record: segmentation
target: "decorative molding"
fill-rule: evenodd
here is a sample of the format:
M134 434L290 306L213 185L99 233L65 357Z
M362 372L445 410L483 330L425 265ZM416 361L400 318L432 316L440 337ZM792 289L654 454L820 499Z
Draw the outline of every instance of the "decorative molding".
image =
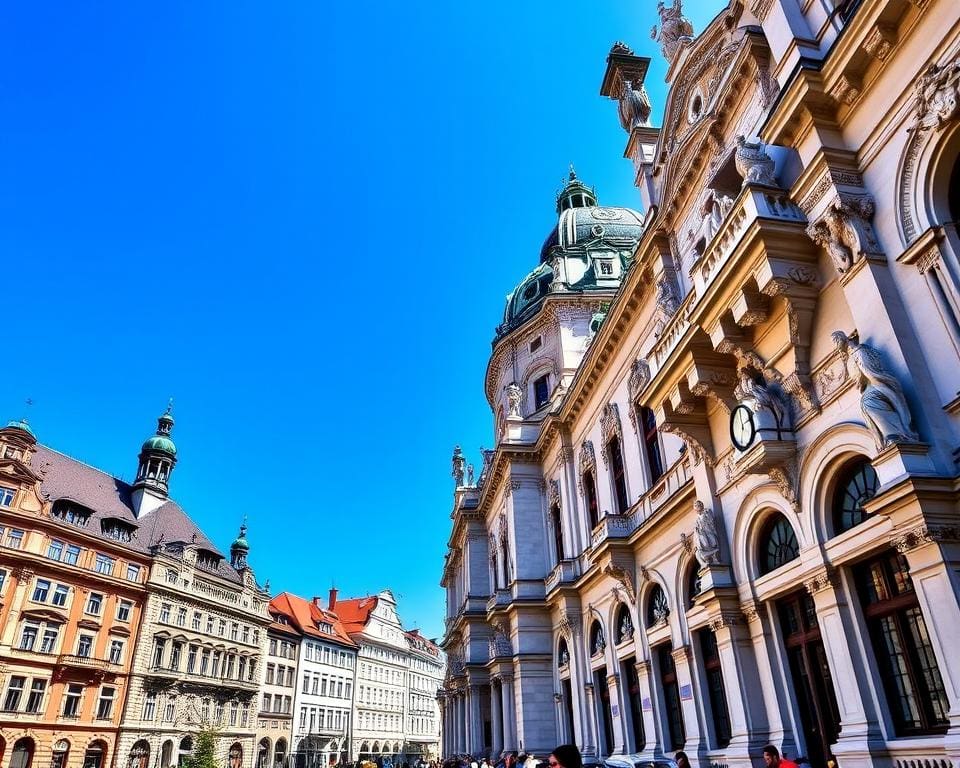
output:
M831 566L827 565L804 580L804 586L807 592L812 595L829 588L836 589L839 585L839 577L836 569Z
M562 507L562 499L559 480L551 479L548 485L548 494L549 504L552 506Z
M632 571L610 562L605 565L602 571L605 575L611 576L615 580L622 586L631 605L636 605L636 590L634 584L634 575Z
M863 188L863 176L857 171L828 168L804 198L799 202L799 206L808 217L812 211L831 189L839 185Z
M574 612L568 611L561 615L558 625L561 634L567 638L573 640L580 635L582 619L582 614Z
M749 600L741 603L741 610L747 622L750 623L759 620L760 616L760 604L755 600Z
M868 54L882 62L886 59L897 41L897 31L895 27L881 23L877 23L869 32L864 42L864 48Z
M583 476L587 471L596 472L596 457L592 440L584 440L581 445L579 456L578 483L578 487L581 493L583 492Z
M604 444L605 444L615 437L623 450L623 440L622 425L619 413L619 409L617 403L608 402L602 411L600 420L601 432ZM601 454L605 469L609 466L609 457L606 449L604 449Z
M628 394L631 403L635 403L641 393L649 383L651 379L651 371L648 363L646 359L638 357L631 366L628 382Z
M750 9L753 14L761 23L765 21L774 0L754 0L751 4Z
M853 195L845 193L838 193L835 198L818 217L807 226L807 234L816 244L826 250L838 272L842 275L847 273L858 260L871 256L882 256L883 252L875 236L871 221L875 211L874 199L869 195Z
M725 611L718 616L713 617L710 621L710 628L714 633L726 628L731 628L740 624L742 620L742 615L737 613Z
M922 524L891 539L891 545L896 548L899 553L904 554L914 549L931 543L954 542L960 541L960 526L947 526Z

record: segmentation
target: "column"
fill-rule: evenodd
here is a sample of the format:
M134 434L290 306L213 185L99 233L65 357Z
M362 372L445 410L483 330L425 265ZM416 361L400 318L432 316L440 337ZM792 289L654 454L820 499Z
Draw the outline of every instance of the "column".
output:
M796 741L785 709L788 705L786 698L780 696L785 677L789 677L789 669L780 664L781 657L777 650L772 652L768 644L773 642L766 627L768 617L767 605L751 601L740 605L746 619L759 674L767 682L758 689L763 701L763 709L766 714L767 730L766 737L754 730L753 736L775 745L779 744L782 752L789 754L798 754Z
M513 678L513 674L504 674L502 677L502 702L504 733L504 751L513 751L518 749L517 744L517 733L516 722Z
M563 695L558 693L554 695L555 707L555 716L557 724L558 737L558 741L563 744L574 743L567 731L567 726L563 711Z
M593 755L599 757L600 753L599 722L595 698L595 692L593 682L584 685L584 689L586 702L584 717L587 727L586 731L588 740L584 751L590 750Z
M477 755L484 749L481 706L480 685L473 684L468 687L469 729L470 737L468 749L471 755Z
M659 733L654 715L653 698L651 684L651 665L649 660L641 660L636 662L635 666L642 695L642 713L645 742L644 748L641 754L651 759L655 754L659 753L660 745Z
M756 755L763 745L762 736L768 729L763 702L751 693L763 688L758 667L754 659L748 630L739 616L732 612L723 614L711 622L711 628L715 634L722 672L731 731L731 740L726 749L727 762L732 765L752 766L751 755Z
M613 754L625 754L627 741L625 728L626 724L626 719L624 715L625 710L621 699L619 682L620 674L614 673L607 676L608 693L611 704L610 708L612 720L611 727L614 741L613 748Z
M494 762L498 759L503 750L503 737L504 733L503 726L502 689L499 684L499 680L495 679L491 682L491 711L492 743L492 752L491 756Z
M692 668L693 654L689 645L683 645L672 651L680 695L684 729L686 738L685 745L687 751L691 754L697 754L705 747L698 710L693 694L693 672Z
M832 569L825 568L804 584L813 598L821 631L821 638L827 654L841 719L839 740L832 751L843 765L873 765L865 749L864 741L879 740L880 734L875 711L862 693L870 690L869 675L862 662L862 654L848 642L848 636L855 637L845 598L840 591L838 574ZM848 751L856 751L856 755L852 760L843 756ZM854 662L854 657L861 659L861 663Z

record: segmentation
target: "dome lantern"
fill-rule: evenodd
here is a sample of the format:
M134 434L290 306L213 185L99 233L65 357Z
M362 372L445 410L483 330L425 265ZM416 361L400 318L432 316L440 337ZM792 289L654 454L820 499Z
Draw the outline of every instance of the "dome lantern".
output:
M249 543L246 537L247 529L246 523L244 521L240 527L238 536L231 545L230 550L232 567L238 570L247 568L247 558L250 548Z
M597 200L595 189L585 185L577 176L574 168L571 164L568 178L564 187L558 195L556 202L556 210L558 215L567 209L597 206Z
M176 456L177 450L171 436L174 420L172 416L172 400L166 410L159 418L156 433L143 442L141 449L136 479L132 487L132 499L135 512L138 518L147 514L163 504L168 498L169 477L177 460Z

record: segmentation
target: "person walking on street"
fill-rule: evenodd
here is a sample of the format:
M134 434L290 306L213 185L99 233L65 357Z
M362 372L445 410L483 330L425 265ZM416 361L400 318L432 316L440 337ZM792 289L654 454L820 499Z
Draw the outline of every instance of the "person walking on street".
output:
M799 768L796 763L781 756L779 750L774 745L768 745L763 748L763 757L766 768Z
M682 751L678 751L675 755L675 760L677 764L678 768L691 768L690 763L688 757L686 753Z
M549 768L583 768L582 758L579 749L574 745L561 745L556 747L550 755L548 761Z

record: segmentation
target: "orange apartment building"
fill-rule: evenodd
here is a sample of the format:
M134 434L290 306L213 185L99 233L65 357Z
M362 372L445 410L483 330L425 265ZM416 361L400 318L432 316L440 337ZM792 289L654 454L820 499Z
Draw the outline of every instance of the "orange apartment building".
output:
M25 420L0 429L0 768L106 768L111 762L145 595L145 584L150 558L141 526L120 497L121 487L109 476L40 445Z

